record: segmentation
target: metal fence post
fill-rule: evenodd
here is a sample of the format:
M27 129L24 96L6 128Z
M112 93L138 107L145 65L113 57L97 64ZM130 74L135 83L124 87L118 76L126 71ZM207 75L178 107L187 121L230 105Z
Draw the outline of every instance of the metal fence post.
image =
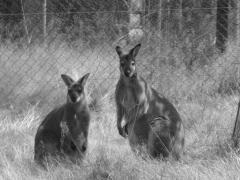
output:
M239 113L240 109L240 100L238 104L237 114L234 127L232 137L232 139L234 143L234 147L238 147L239 145L240 131L240 117Z

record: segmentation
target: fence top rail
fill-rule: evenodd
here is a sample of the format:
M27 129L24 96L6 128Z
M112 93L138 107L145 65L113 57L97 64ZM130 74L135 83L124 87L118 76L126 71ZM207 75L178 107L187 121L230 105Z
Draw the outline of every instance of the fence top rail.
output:
M96 13L128 13L132 11L130 10L119 10L105 11L93 10L91 11L77 11L59 12L45 12L47 13L40 12L24 13L24 15L39 15L46 14L51 15L68 14L79 14ZM156 10L150 10L147 12L153 13L161 11L170 10L204 10L211 10L224 9L228 9L231 7L219 7L203 8L185 7L183 9L179 8L160 8ZM0 16L12 16L23 15L23 13L1 13L0 11ZM137 12L145 12L145 10L140 10Z

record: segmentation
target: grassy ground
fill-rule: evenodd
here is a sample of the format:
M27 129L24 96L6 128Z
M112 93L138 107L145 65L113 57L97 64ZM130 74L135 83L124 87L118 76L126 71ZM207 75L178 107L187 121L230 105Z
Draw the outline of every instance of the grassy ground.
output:
M23 49L6 48L0 47L1 57L0 66L4 67L1 76L1 86L2 93L1 97L0 122L0 179L137 179L239 179L240 158L231 147L230 137L232 132L237 109L238 97L236 92L239 88L237 82L240 76L238 62L238 50L229 51L224 57L213 60L209 65L200 68L196 67L190 72L181 65L171 66L167 64L158 64L159 61L150 61L149 53L145 54L144 49L139 56L139 66L141 74L160 92L172 101L180 113L186 130L186 144L184 157L178 162L171 161L165 162L145 161L133 155L126 140L119 136L116 127L116 114L112 104L111 96L115 86L118 75L117 67L118 62L113 48L97 48L91 51L76 52L63 46L47 48L42 47ZM61 164L57 167L49 167L48 171L41 170L33 161L33 153L34 137L38 126L45 115L57 102L65 102L65 88L60 80L60 73L69 73L73 69L80 68L79 76L91 70L92 75L88 87L102 91L106 98L101 105L102 111L98 113L92 113L89 138L89 147L86 158L81 166ZM31 105L25 106L23 111L19 111L19 105L12 103L10 107L3 104L11 97L10 102L20 99L25 102L29 100ZM42 109L45 102L48 108ZM40 100L40 104L32 105ZM89 91L94 94L100 93ZM100 88L101 83L105 85Z
M0 158L0 178L3 179L235 179L239 178L240 158L230 147L230 138L236 113L236 104L237 98L233 96L226 98L218 98L210 100L204 104L200 104L193 102L183 102L177 107L183 117L186 130L186 143L185 154L181 161L177 162L172 161L168 162L145 161L133 155L126 140L117 135L115 111L108 111L104 113L93 113L90 127L89 144L89 148L84 163L80 166L61 164L57 167L50 167L47 172L40 169L33 161L33 151L34 137L36 129L42 118L40 112L36 106L29 107L28 110L21 114L13 114L7 110L0 110L0 116L1 120L0 125L0 141L1 145L0 150L1 157Z

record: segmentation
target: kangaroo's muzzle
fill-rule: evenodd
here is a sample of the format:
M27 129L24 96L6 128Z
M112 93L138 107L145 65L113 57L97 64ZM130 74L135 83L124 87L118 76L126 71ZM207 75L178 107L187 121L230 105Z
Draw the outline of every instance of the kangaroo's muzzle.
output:
M70 91L69 90L68 97L71 103L77 103L80 99L80 97L77 93Z
M125 76L127 77L131 77L132 75L132 74L131 70L128 70L124 71Z

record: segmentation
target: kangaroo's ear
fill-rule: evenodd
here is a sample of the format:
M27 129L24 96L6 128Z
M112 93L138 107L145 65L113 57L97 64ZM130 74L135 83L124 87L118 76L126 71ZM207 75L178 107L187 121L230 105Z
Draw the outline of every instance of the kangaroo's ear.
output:
M65 74L62 74L61 77L64 82L68 88L69 87L74 83L74 80L69 76Z
M91 73L86 73L88 74L85 74L82 78L78 80L78 83L82 85L83 86L85 86L87 80L90 74Z
M123 49L119 46L115 46L117 47L115 48L117 53L119 56L120 57L123 55L122 50Z
M130 50L129 54L134 58L136 57L138 53L140 48L141 48L141 44L137 44L134 48Z

